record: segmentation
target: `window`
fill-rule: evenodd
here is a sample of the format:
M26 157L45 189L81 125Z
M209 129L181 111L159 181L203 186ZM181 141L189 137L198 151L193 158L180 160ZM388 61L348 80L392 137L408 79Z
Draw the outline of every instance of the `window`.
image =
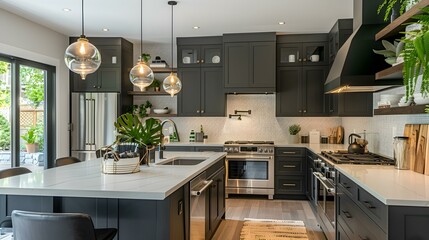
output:
M55 107L54 76L55 68L51 66L22 59L0 55L0 169L21 166L26 167L33 171L46 168L52 165L55 150L55 117Z

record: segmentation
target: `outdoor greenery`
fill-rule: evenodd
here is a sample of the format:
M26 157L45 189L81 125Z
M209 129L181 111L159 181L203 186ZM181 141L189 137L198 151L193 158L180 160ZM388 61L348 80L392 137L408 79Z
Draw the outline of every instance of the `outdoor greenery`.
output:
M10 148L10 144L11 138L10 140L11 135L10 128L10 124L9 122L4 116L0 115L0 148L3 149L8 149Z
M24 98L30 101L29 102L34 108L38 108L44 99L44 71L36 68L28 67L21 67L20 70L21 84L23 87L23 91L22 93Z
M32 144L39 143L39 134L38 134L36 126L32 126L34 127L30 127L25 134L20 137L28 144Z
M7 86L7 84L3 78L0 78L0 108L10 106L10 86ZM4 62L0 61L0 75L5 74L6 74L9 66L9 63Z

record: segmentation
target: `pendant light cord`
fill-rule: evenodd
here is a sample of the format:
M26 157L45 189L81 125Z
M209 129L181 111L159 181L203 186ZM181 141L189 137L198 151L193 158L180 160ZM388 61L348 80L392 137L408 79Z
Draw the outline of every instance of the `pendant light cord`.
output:
M174 56L173 49L173 16L174 18L173 11L174 5L170 5L172 6L171 17L171 72L173 72L174 65L173 58L174 60L173 54Z
M142 58L143 52L143 15L142 17L143 13L143 0L141 0L141 6L140 10L141 16L140 21L141 19L141 30L140 28L141 32L140 33L141 41L140 45L141 51L140 59L143 60Z
M82 21L81 20L82 27L82 33L81 37L85 37L84 32L84 0L82 0L82 7L81 5L82 11L82 17L81 15Z

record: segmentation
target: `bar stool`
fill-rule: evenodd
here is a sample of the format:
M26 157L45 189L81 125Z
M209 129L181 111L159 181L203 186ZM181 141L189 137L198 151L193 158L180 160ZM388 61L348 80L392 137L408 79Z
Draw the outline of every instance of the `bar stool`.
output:
M55 167L56 167L72 164L76 163L81 162L81 160L75 157L73 157L69 156L71 157L67 157L57 158L55 161Z
M112 240L116 235L118 229L112 228L95 229L91 218L89 215L81 213L47 213L33 212L14 210L12 214L14 240L55 240L59 239L64 240Z

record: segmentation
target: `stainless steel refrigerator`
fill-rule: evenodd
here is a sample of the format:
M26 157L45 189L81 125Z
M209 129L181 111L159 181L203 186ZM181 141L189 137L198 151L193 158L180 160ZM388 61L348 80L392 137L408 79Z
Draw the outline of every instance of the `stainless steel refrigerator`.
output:
M71 155L82 160L96 159L95 150L112 143L115 139L115 130L114 123L118 116L118 105L119 93L72 93L71 104L71 124L70 128L71 134Z

